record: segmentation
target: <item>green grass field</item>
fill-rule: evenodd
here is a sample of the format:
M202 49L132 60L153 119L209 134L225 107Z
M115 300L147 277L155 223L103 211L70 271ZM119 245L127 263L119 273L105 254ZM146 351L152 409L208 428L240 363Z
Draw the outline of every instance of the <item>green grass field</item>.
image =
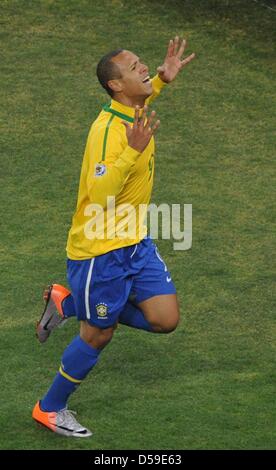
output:
M2 137L1 184L2 194L1 239L1 374L0 449L276 449L275 374L275 303L273 308L273 280L272 237L275 226L272 197L275 186L272 164L275 123L272 82L275 72L272 55L276 28L276 12L250 0L195 0L179 1L159 0L132 2L125 0L1 0L1 105ZM152 202L193 204L193 248L185 252L174 252L171 240L158 241L158 246L173 275L181 303L182 320L178 329L171 335L157 336L120 327L111 343L102 354L100 362L71 400L70 407L77 410L79 420L94 431L93 439L81 440L63 438L37 426L30 417L34 403L45 393L58 367L63 350L79 330L75 319L53 334L45 346L38 345L34 336L34 324L42 309L42 289L50 282L66 283L66 239L76 201L80 168L88 129L102 107L109 100L95 79L95 67L100 57L112 48L123 47L134 51L148 64L152 75L164 57L168 40L177 34L190 40L188 53L195 51L198 57L153 105L162 120L158 134L155 184ZM276 2L263 0L273 9Z

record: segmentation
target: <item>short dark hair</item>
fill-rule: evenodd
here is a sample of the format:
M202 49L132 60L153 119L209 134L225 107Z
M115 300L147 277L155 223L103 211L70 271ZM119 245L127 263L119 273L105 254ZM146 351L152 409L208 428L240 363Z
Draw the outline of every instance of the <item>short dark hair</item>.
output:
M96 71L98 79L100 83L110 96L113 97L113 91L108 85L108 81L111 80L121 78L120 70L116 63L114 63L111 59L121 53L125 49L117 49L110 52L101 58L97 66L97 71Z

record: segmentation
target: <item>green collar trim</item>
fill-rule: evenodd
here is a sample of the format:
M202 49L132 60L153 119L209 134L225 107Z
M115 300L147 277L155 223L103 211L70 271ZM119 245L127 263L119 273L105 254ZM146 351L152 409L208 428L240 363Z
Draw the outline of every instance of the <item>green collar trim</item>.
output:
M112 115L109 120L105 131L103 144L102 161L106 160L105 159L106 150L107 140L108 134L111 123L114 117L114 115Z
M111 106L107 104L103 106L103 110L119 117L125 120L126 121L133 123L134 122L134 118L132 118L129 116L113 109L109 107Z

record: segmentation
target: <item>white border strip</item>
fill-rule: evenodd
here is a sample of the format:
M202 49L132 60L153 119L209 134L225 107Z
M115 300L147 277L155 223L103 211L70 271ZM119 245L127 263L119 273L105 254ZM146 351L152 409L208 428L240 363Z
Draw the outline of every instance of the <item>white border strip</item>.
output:
M92 274L95 258L92 258L90 264L89 270L88 272L86 284L85 289L85 303L86 315L87 319L90 319L91 315L90 314L89 297L89 293L90 285Z
M155 251L157 258L161 261L164 266L164 271L167 272L168 270L166 264L162 258L161 257L158 251L157 247L155 247Z
M132 258L137 250L137 243L133 252L130 257L131 258Z

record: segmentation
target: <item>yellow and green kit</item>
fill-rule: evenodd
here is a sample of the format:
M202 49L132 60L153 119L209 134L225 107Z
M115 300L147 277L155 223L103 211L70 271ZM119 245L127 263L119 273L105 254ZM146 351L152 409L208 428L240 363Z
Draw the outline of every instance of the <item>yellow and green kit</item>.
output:
M146 228L141 229L141 212L139 208L147 207L150 201L153 183L155 142L153 136L146 149L141 153L129 146L126 134L126 129L122 121L127 121L131 125L134 121L134 108L126 106L112 99L110 105L105 105L92 125L88 137L84 155L80 178L77 204L67 242L67 256L73 260L82 260L92 258L116 249L136 244L146 235ZM156 75L152 80L153 94L146 100L146 104L150 104L166 84ZM126 213L135 223L135 236L122 236L124 228L119 223L126 220ZM114 212L112 223L108 222L108 215ZM100 234L94 232L95 223ZM134 213L135 217L131 217L131 211Z

